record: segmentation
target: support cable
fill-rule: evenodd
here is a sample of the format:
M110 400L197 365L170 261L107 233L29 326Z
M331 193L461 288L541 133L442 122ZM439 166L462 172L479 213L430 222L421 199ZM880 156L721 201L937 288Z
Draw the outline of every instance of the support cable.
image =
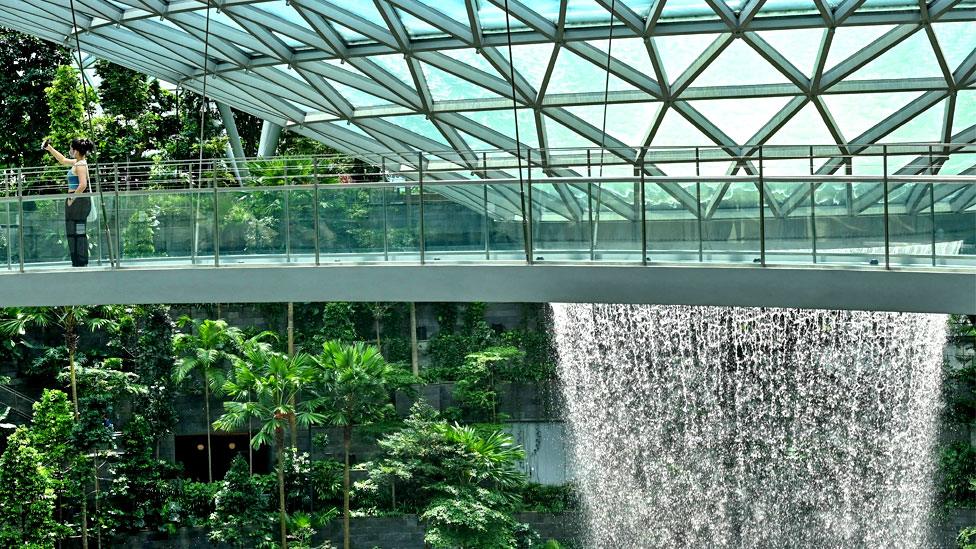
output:
M603 110L601 128L601 144L598 181L596 187L596 202L595 223L591 229L592 235L591 249L595 250L597 245L598 235L598 231L600 220L600 211L602 207L602 181L604 162L604 158L606 147L606 129L608 106L608 95L609 89L610 71L613 35L613 28L615 9L615 0L611 0L610 14L606 71ZM644 208L643 203L640 208Z
M518 172L523 231L523 238L526 262L531 264L533 259L530 248L530 240L529 213L526 207L524 180L522 170L521 146L517 106L513 50L512 45L510 18L508 0L504 1L507 44L509 63L509 78L512 90L514 129L515 127L516 153ZM528 168L531 170L531 164ZM529 204L529 208L533 207Z
M80 30L78 26L74 0L70 0L70 6L79 74L82 86L82 100L90 138L94 139L94 132L91 109L89 101L88 87L84 72L84 67L81 56L80 36ZM95 191L99 196L99 206L101 210L101 217L107 237L110 264L118 269L119 259L114 252L114 248L105 208L104 193L97 176L98 170L89 170L88 178L90 184L94 184ZM97 157L97 151L91 151L93 157Z

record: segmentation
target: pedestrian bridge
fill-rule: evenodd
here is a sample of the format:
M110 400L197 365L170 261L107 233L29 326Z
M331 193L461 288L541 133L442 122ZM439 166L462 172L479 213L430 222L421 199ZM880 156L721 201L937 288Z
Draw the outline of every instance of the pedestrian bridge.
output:
M976 146L939 144L933 159L932 145L867 147L857 156L838 159L836 149L772 147L742 164L749 169L715 172L709 158L728 166L730 157L722 150L694 148L645 151L647 162L671 163L668 176L596 160L588 151L548 151L549 165L561 164L582 175L562 176L521 162L534 153L484 152L474 172L468 157L453 163L447 154L365 158L354 166L344 157L305 157L93 165L96 215L89 218L90 265L82 269L70 268L64 234L63 170L48 167L5 171L0 208L0 301L2 305L360 300L395 301L600 302L802 307L959 313L976 313L976 155ZM822 169L835 161L842 170Z

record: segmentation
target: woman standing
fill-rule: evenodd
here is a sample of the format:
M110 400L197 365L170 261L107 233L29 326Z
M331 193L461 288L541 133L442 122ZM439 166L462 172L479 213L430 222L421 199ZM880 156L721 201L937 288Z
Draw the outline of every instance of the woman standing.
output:
M88 263L87 218L91 210L91 199L87 196L69 197L66 201L65 212L68 247L73 267L85 267ZM51 154L60 164L70 166L67 174L68 194L81 195L89 191L89 173L86 157L93 149L93 144L90 140L76 138L71 141L68 158L63 155L51 146L49 142L45 141L42 148Z

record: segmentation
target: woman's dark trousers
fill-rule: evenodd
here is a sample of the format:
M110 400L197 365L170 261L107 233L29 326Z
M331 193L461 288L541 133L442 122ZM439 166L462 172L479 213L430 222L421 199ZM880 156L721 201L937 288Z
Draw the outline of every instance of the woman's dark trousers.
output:
M91 210L91 198L76 198L66 204L65 210L66 220L66 232L69 251L73 267L83 267L88 265L87 218Z

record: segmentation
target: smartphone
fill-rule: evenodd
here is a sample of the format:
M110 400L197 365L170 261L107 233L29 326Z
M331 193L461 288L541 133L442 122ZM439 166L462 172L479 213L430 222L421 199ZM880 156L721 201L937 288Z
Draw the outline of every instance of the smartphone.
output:
M49 140L44 140L44 142L43 142L40 150L43 151L45 151L49 144Z

